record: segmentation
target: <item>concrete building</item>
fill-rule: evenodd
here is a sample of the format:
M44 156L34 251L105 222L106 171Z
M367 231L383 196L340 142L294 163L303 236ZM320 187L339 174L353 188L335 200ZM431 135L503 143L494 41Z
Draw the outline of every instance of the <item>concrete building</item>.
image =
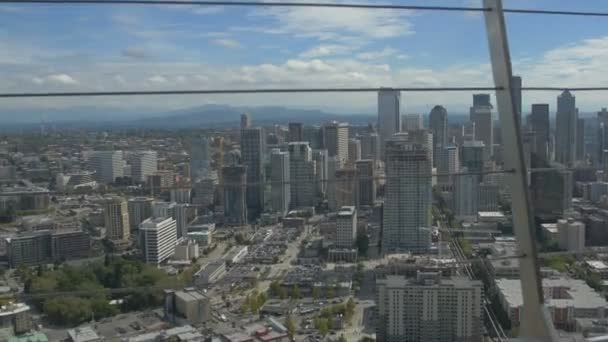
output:
M247 182L247 178L246 174L247 166L236 165L234 166L225 166L222 170L222 178L224 182L224 218L226 224L233 225L243 225L247 224L246 186Z
M59 192L71 192L78 189L89 188L93 189L97 188L97 183L95 180L95 173L88 171L81 172L76 172L64 174L59 172L55 178L56 187Z
M17 267L20 265L34 265L48 263L55 261L69 260L90 257L91 240L89 235L81 231L47 231L49 230L30 233L6 239L6 251L10 267Z
M210 170L211 166L211 161L212 157L211 152L211 140L206 137L198 137L190 140L190 176L193 181L205 174Z
M327 150L321 149L323 150L313 150L313 159L315 163L315 174L316 192L317 198L320 202L324 199L327 194L328 182L328 154Z
M192 190L189 188L175 188L170 190L170 200L171 202L182 203L190 203L191 199L191 194ZM211 201L208 203L212 203L213 198L213 194L211 197ZM212 187L213 190L215 190L215 183Z
M335 246L341 248L352 248L354 244L356 239L357 227L357 212L355 206L342 206L337 215L336 222L336 239Z
M301 123L290 122L289 124L288 122L288 133L287 142L294 142L305 141L304 136L303 124Z
M167 298L167 294L166 292L165 302L174 303L174 313L179 316L185 318L190 324L205 323L211 319L211 305L209 297L198 291L191 289L190 290L176 291L173 294L173 298Z
M572 204L573 172L569 171L556 170L552 171L539 173L531 173L531 192L535 215L539 217L545 217L549 219L559 218L563 216L564 212L570 208ZM547 167L552 164L543 164L537 165L533 162L533 167Z
M157 156L157 151L138 151L130 155L131 172L131 176L133 181L139 183L145 183L148 177L156 172L158 167Z
M481 141L465 141L460 149L460 163L462 167L466 167L470 173L481 173L483 170L485 161L488 160L485 156L484 149L485 151L485 144ZM480 182L483 178L480 174L478 178Z
M603 296L588 286L584 280L567 278L546 278L542 280L542 288L545 300L544 302L556 328L571 331L575 330L576 322L576 318L591 318L600 319L606 317L606 309L607 303ZM496 279L496 285L499 299L510 320L513 327L519 327L523 303L520 279Z
M104 218L106 233L106 237L111 240L124 241L122 242L128 241L130 234L129 215L127 202L123 198L115 196L110 197L105 197L103 204Z
M312 150L307 142L293 142L288 144L290 167L290 183L291 207L294 208L314 206L315 190L314 184L315 180L315 164L312 158Z
M534 132L535 142L535 158L539 158L546 162L551 161L551 134L549 114L549 104L532 104L531 113L528 119L528 125L530 130Z
M187 227L189 223L187 209L188 211L189 204L180 204L173 202L155 202L152 207L153 217L158 218L173 218L176 222L176 230L177 238L180 239L186 237L188 231Z
M383 253L399 251L426 252L430 246L430 236L428 231L431 221L431 162L427 149L431 146L409 142L406 134L398 134L386 143L386 167L385 200L382 219L383 228L382 241Z
M246 198L248 213L251 217L256 218L264 211L264 182L265 178L264 173L264 161L265 143L263 128L257 128L247 128L241 130L241 155L243 165L247 167L246 171L247 175L247 190Z
M191 200L193 204L206 208L213 204L214 202L216 190L219 184L218 178L216 172L210 172L205 175L203 175L198 179L194 183L192 189L192 198ZM221 188L220 191L224 191Z
M404 276L390 275L385 278L376 280L377 296L377 320L376 337L378 341L392 342L413 341L426 341L449 342L453 341L468 342L482 341L482 331L483 321L482 308L483 286L482 282L463 277L441 278L439 273L419 273L415 279L408 278Z
M454 213L457 218L461 220L473 220L477 214L478 210L478 181L475 175L462 174L456 177L454 191ZM469 173L467 167L460 169L460 173Z
M51 245L51 259L60 261L65 260L71 260L90 257L91 255L91 244L92 246L91 238L89 234L80 230L68 230L64 231L58 231L52 232L50 241Z
M407 114L402 116L402 124L401 131L404 132L412 131L417 130L423 130L424 128L423 119L421 114Z
M573 165L574 161L576 160L577 126L578 112L576 107L575 98L568 90L564 90L557 98L556 126L555 141L556 145L555 152L555 160L559 163L569 166Z
M174 187L176 174L171 171L165 170L159 170L147 176L147 182L146 184L149 189L151 195L156 195L168 190L173 187Z
M582 252L585 247L585 224L581 222L576 221L573 219L561 219L557 221L558 237L559 247L564 250L578 252Z
M576 133L576 160L580 161L584 161L586 157L585 136L585 118L577 118Z
M195 284L198 286L208 286L218 280L225 275L226 271L226 264L224 260L215 260L201 267L201 269L194 275L195 279Z
M361 144L360 140L356 139L349 139L348 142L348 161L352 166L357 160L361 159Z
M328 157L328 163L327 192L327 198L328 206L331 211L335 211L338 209L337 204L337 191L336 176L336 172L341 169L343 164L340 159L336 156L337 157Z
M459 150L457 145L447 145L442 147L436 146L439 154L435 159L437 163L437 172L444 175L437 177L437 182L444 185L453 185L458 178L457 176L445 175L459 172L460 167Z
M429 115L429 129L433 135L433 148L434 156L433 165L439 169L439 159L442 154L440 153L444 152L444 148L448 146L448 120L447 118L448 114L446 109L443 106L438 105L434 106Z
M373 206L376 199L376 179L374 161L370 159L365 160L359 160L355 163L357 182L357 187L356 192L358 197L356 203L357 207L366 206Z
M344 206L355 206L358 198L357 189L357 185L358 183L355 169L351 168L343 168L335 172L335 197L335 203L329 203L330 210L336 210Z
M150 218L142 222L139 229L140 239L140 247L145 262L158 265L170 258L174 254L177 241L176 222L172 217L157 217L155 218Z
M380 151L381 145L379 135L376 133L369 133L359 137L361 148L361 159L370 159L375 161L380 160Z
M273 149L271 156L271 203L273 211L280 213L281 216L285 216L290 208L291 194L289 153L287 152L282 152L278 149Z
M114 182L116 178L123 177L123 169L124 163L122 151L93 151L89 157L88 161L90 170L95 172L95 180L99 182L108 184Z
M152 216L152 206L154 199L150 197L136 197L128 200L129 225L132 232L138 229L140 223Z
M343 163L347 161L349 156L349 127L347 123L340 123L333 121L323 125L323 136L324 148L327 149L329 157L338 156Z
M198 259L200 254L199 253L199 244L192 240L188 239L183 241L175 246L175 250L173 255L173 259L176 260L190 261L193 259Z
M483 182L478 185L478 193L477 199L478 211L486 212L499 211L499 186L496 184L487 182Z
M34 328L31 316L30 307L24 303L9 303L0 307L0 331L8 330L8 337L23 334L28 332Z
M379 90L378 95L378 120L377 124L378 130L378 134L380 142L381 158L384 158L385 142L396 133L400 131L401 127L400 105L401 97L400 91L387 88Z
M303 139L299 141L309 142L309 146L313 149L323 149L323 132L322 127L315 125L313 126L304 126L303 131Z
M470 109L470 121L475 124L475 139L484 143L484 158L488 160L493 156L494 135L492 106L489 100L489 94L477 94L474 97L474 104ZM479 95L483 95L483 100L479 100L480 96L476 102L475 97ZM487 95L487 102L486 99L486 95Z

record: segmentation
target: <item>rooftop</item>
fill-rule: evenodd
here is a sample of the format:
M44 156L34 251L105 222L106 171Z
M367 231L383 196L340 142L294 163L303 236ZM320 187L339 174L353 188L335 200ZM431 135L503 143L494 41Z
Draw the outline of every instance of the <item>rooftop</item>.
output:
M87 327L77 328L68 330L68 334L73 342L81 342L96 341L101 340L99 336L92 328L87 326Z

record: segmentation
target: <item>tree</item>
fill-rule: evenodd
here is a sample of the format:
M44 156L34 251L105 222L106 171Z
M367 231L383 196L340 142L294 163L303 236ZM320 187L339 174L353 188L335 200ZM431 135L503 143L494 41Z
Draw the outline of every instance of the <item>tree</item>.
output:
M296 331L296 327L294 322L293 319L289 313L286 317L285 321L285 325L289 336L292 337L294 336Z
M314 299L319 299L321 296L321 290L317 287L313 287L312 291L312 295Z
M336 296L336 292L334 288L332 287L328 287L326 290L326 298L334 298Z
M369 239L368 235L364 232L359 232L357 235L356 240L356 244L359 254L363 256L367 256L367 254L369 246Z
M338 340L338 342L348 342L344 335L342 334L341 334Z
M319 318L317 322L315 324L316 329L318 330L320 334L324 336L328 334L329 330L329 323L328 319Z
M72 297L56 297L46 301L43 307L43 311L47 316L49 320L55 324L62 325L76 325L90 319L92 316L92 309L89 301L84 299Z
M298 285L296 283L293 287L292 292L292 298L295 299L299 299L301 297L301 293Z

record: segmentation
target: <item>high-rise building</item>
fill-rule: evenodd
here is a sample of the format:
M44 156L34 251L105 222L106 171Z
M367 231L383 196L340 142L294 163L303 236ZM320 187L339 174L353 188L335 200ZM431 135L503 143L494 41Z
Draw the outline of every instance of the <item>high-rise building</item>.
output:
M127 241L130 237L128 205L126 201L120 197L114 196L105 198L103 204L105 228L106 230L106 237L111 240L123 241Z
M581 222L570 219L561 219L557 221L558 239L560 249L569 251L580 252L584 251L585 245L585 224Z
M154 174L157 170L157 151L137 151L130 156L131 168L131 172L132 178L134 182L142 183L146 182L148 176Z
M312 158L312 151L307 142L291 142L288 146L290 165L290 182L291 207L294 208L314 206L315 190L314 181L315 183L315 164Z
M349 153L348 148L348 134L349 128L348 124L344 123L339 123L334 121L324 125L323 130L323 137L325 149L327 149L329 157L337 156L344 162L348 160Z
M149 197L137 197L129 199L128 203L129 223L131 231L134 231L138 229L140 223L152 216L152 208L153 198Z
M327 198L328 206L331 211L335 211L338 210L337 203L337 195L336 172L341 169L343 164L340 159L336 156L332 157L329 157L327 162L328 166L327 189Z
M303 140L302 141L309 142L309 146L313 149L319 149L323 148L324 143L323 142L323 132L322 127L318 126L304 126L303 131Z
M414 130L423 130L424 128L423 119L421 114L407 114L402 116L402 125L401 130L402 132L406 132Z
M385 142L392 137L392 135L400 131L401 125L400 106L401 96L400 91L387 88L385 89L381 89L378 93L378 133L380 141L381 158L384 158Z
M454 195L454 213L457 218L464 219L474 218L477 214L478 210L478 189L479 181L475 175L461 174L455 178ZM468 169L466 167L461 169L461 173L467 173Z
M349 139L348 144L348 160L351 165L353 165L357 160L361 159L361 144L360 140L356 139Z
M119 177L123 177L124 171L123 151L94 151L89 157L89 164L90 170L95 172L95 180L102 183L112 183Z
M577 112L575 102L575 97L567 90L557 97L557 111L556 115L555 156L556 161L567 166L572 165L576 158L576 144L577 140L576 136L577 128Z
M554 170L547 172L535 172L531 173L531 182L532 200L535 215L542 218L553 219L562 217L565 211L571 208L572 200L573 178L573 171ZM562 167L561 165L555 165L547 163L543 163L539 160L532 160L531 164L533 168Z
M451 176L446 174L452 174L458 172L460 167L459 152L457 145L447 145L439 149L440 156L436 160L438 161L437 170L438 173L443 175L438 177L438 183L449 185L453 185L456 178L456 176Z
M358 196L357 207L364 206L373 206L376 199L376 187L375 172L374 161L370 159L358 160L355 165L357 180L357 188L356 192Z
M304 138L303 124L301 123L290 122L288 125L288 137L287 142L292 142L307 141Z
M336 170L335 175L335 199L336 201L334 205L330 205L330 208L340 208L344 206L355 206L358 198L357 192L357 178L355 169L349 167Z
M264 136L262 128L245 128L241 130L241 155L243 165L247 166L247 204L249 215L256 219L263 211L264 207L264 163Z
M289 153L280 151L279 149L273 149L271 156L271 202L273 211L277 212L284 216L289 212L291 196L290 192L291 188L290 179L290 170Z
M433 136L433 157L434 155L433 165L437 168L439 163L438 158L440 157L442 150L448 143L448 120L447 118L448 114L446 109L443 106L438 105L434 106L429 115L429 129Z
M205 174L210 170L211 166L211 160L212 158L210 148L211 142L209 138L205 137L198 137L200 138L195 138L190 141L191 145L190 158L190 174L192 179L195 180Z
M222 170L224 201L224 222L230 225L238 225L238 226L247 224L246 185L247 187L247 167L242 165L234 165L232 166L225 166Z
M336 218L336 239L335 243L336 247L341 248L352 248L355 242L357 230L357 212L354 206L342 206L339 211Z
M188 232L186 227L189 225L187 211L189 204L184 204L172 202L154 202L152 209L153 213L153 217L158 218L173 218L176 223L175 225L177 233L177 239L181 239L186 237Z
M475 124L475 139L483 142L485 147L484 151L486 160L489 160L493 155L494 134L493 121L492 106L489 100L489 94L475 94L474 97L474 104L470 109L470 121Z
M428 229L431 222L431 166L432 162L429 158L428 145L419 144L408 141L407 134L398 134L386 143L386 167L385 200L383 210L382 233L382 246L383 252L401 251L422 252L427 251L430 245L430 237Z
M577 123L576 130L577 128L576 137L576 156L577 160L584 160L586 156L585 141L585 119L583 118L577 118Z
M380 159L380 141L379 137L377 133L369 133L359 137L361 148L361 159L370 159L376 161Z
M483 322L482 307L483 285L481 281L473 280L463 277L454 277L441 279L439 273L419 273L415 279L399 275L390 275L376 280L376 306L377 315L376 340L387 342L420 341L453 342L482 342L482 330Z
M432 133L424 129L419 130L411 130L407 132L409 142L420 144L425 146L429 157L429 160L433 161L433 137Z
M313 159L315 163L315 175L316 191L318 199L323 200L327 193L328 182L328 154L327 150L313 150Z
M189 188L175 188L170 190L170 200L171 202L184 203L190 203L192 190Z
M513 100L515 105L514 109L516 113L520 127L523 126L522 117L522 78L519 76L512 76L511 81Z
M240 128L243 129L250 128L251 126L251 115L248 113L244 113L242 114L241 115L241 119Z
M159 217L155 218L150 218L144 221L140 225L139 233L140 235L140 246L144 260L147 263L158 265L171 257L174 253L177 242L176 225L176 221L170 217Z
M549 161L550 160L549 156L551 151L550 147L551 135L549 115L549 104L532 104L531 114L529 115L528 125L531 131L535 132L535 158L539 158L545 161Z
M192 203L199 206L204 208L208 207L214 203L215 196L218 183L217 174L213 173L208 173L207 175L197 179L192 186ZM218 190L223 191L221 188Z
M604 158L605 153L603 152L608 149L608 108L602 108L602 110L597 113L598 127L596 140L597 142L596 151L596 155L594 156L595 164L598 166L602 167L606 164Z
M478 196L477 203L479 211L499 211L499 186L496 184L484 181L478 185Z
M484 143L480 141L465 141L460 149L460 163L462 167L466 167L468 170L468 172L474 173L482 173L484 165L485 162ZM479 181L483 178L481 174L478 177Z

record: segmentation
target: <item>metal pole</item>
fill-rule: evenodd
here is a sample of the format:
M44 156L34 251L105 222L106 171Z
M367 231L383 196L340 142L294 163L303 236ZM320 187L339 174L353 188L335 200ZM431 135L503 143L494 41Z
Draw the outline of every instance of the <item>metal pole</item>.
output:
M515 111L515 106L512 88L512 71L503 9L501 0L484 0L484 6L492 10L484 13L494 81L497 87L496 94L500 123L502 131L504 149L504 167L514 171L506 176L512 196L512 208L514 228L519 255L524 256L518 260L522 290L523 307L520 319L520 338L526 341L553 341L557 340L552 321L544 304L542 286L533 231L533 219L528 190L527 175L523 157L519 120Z

